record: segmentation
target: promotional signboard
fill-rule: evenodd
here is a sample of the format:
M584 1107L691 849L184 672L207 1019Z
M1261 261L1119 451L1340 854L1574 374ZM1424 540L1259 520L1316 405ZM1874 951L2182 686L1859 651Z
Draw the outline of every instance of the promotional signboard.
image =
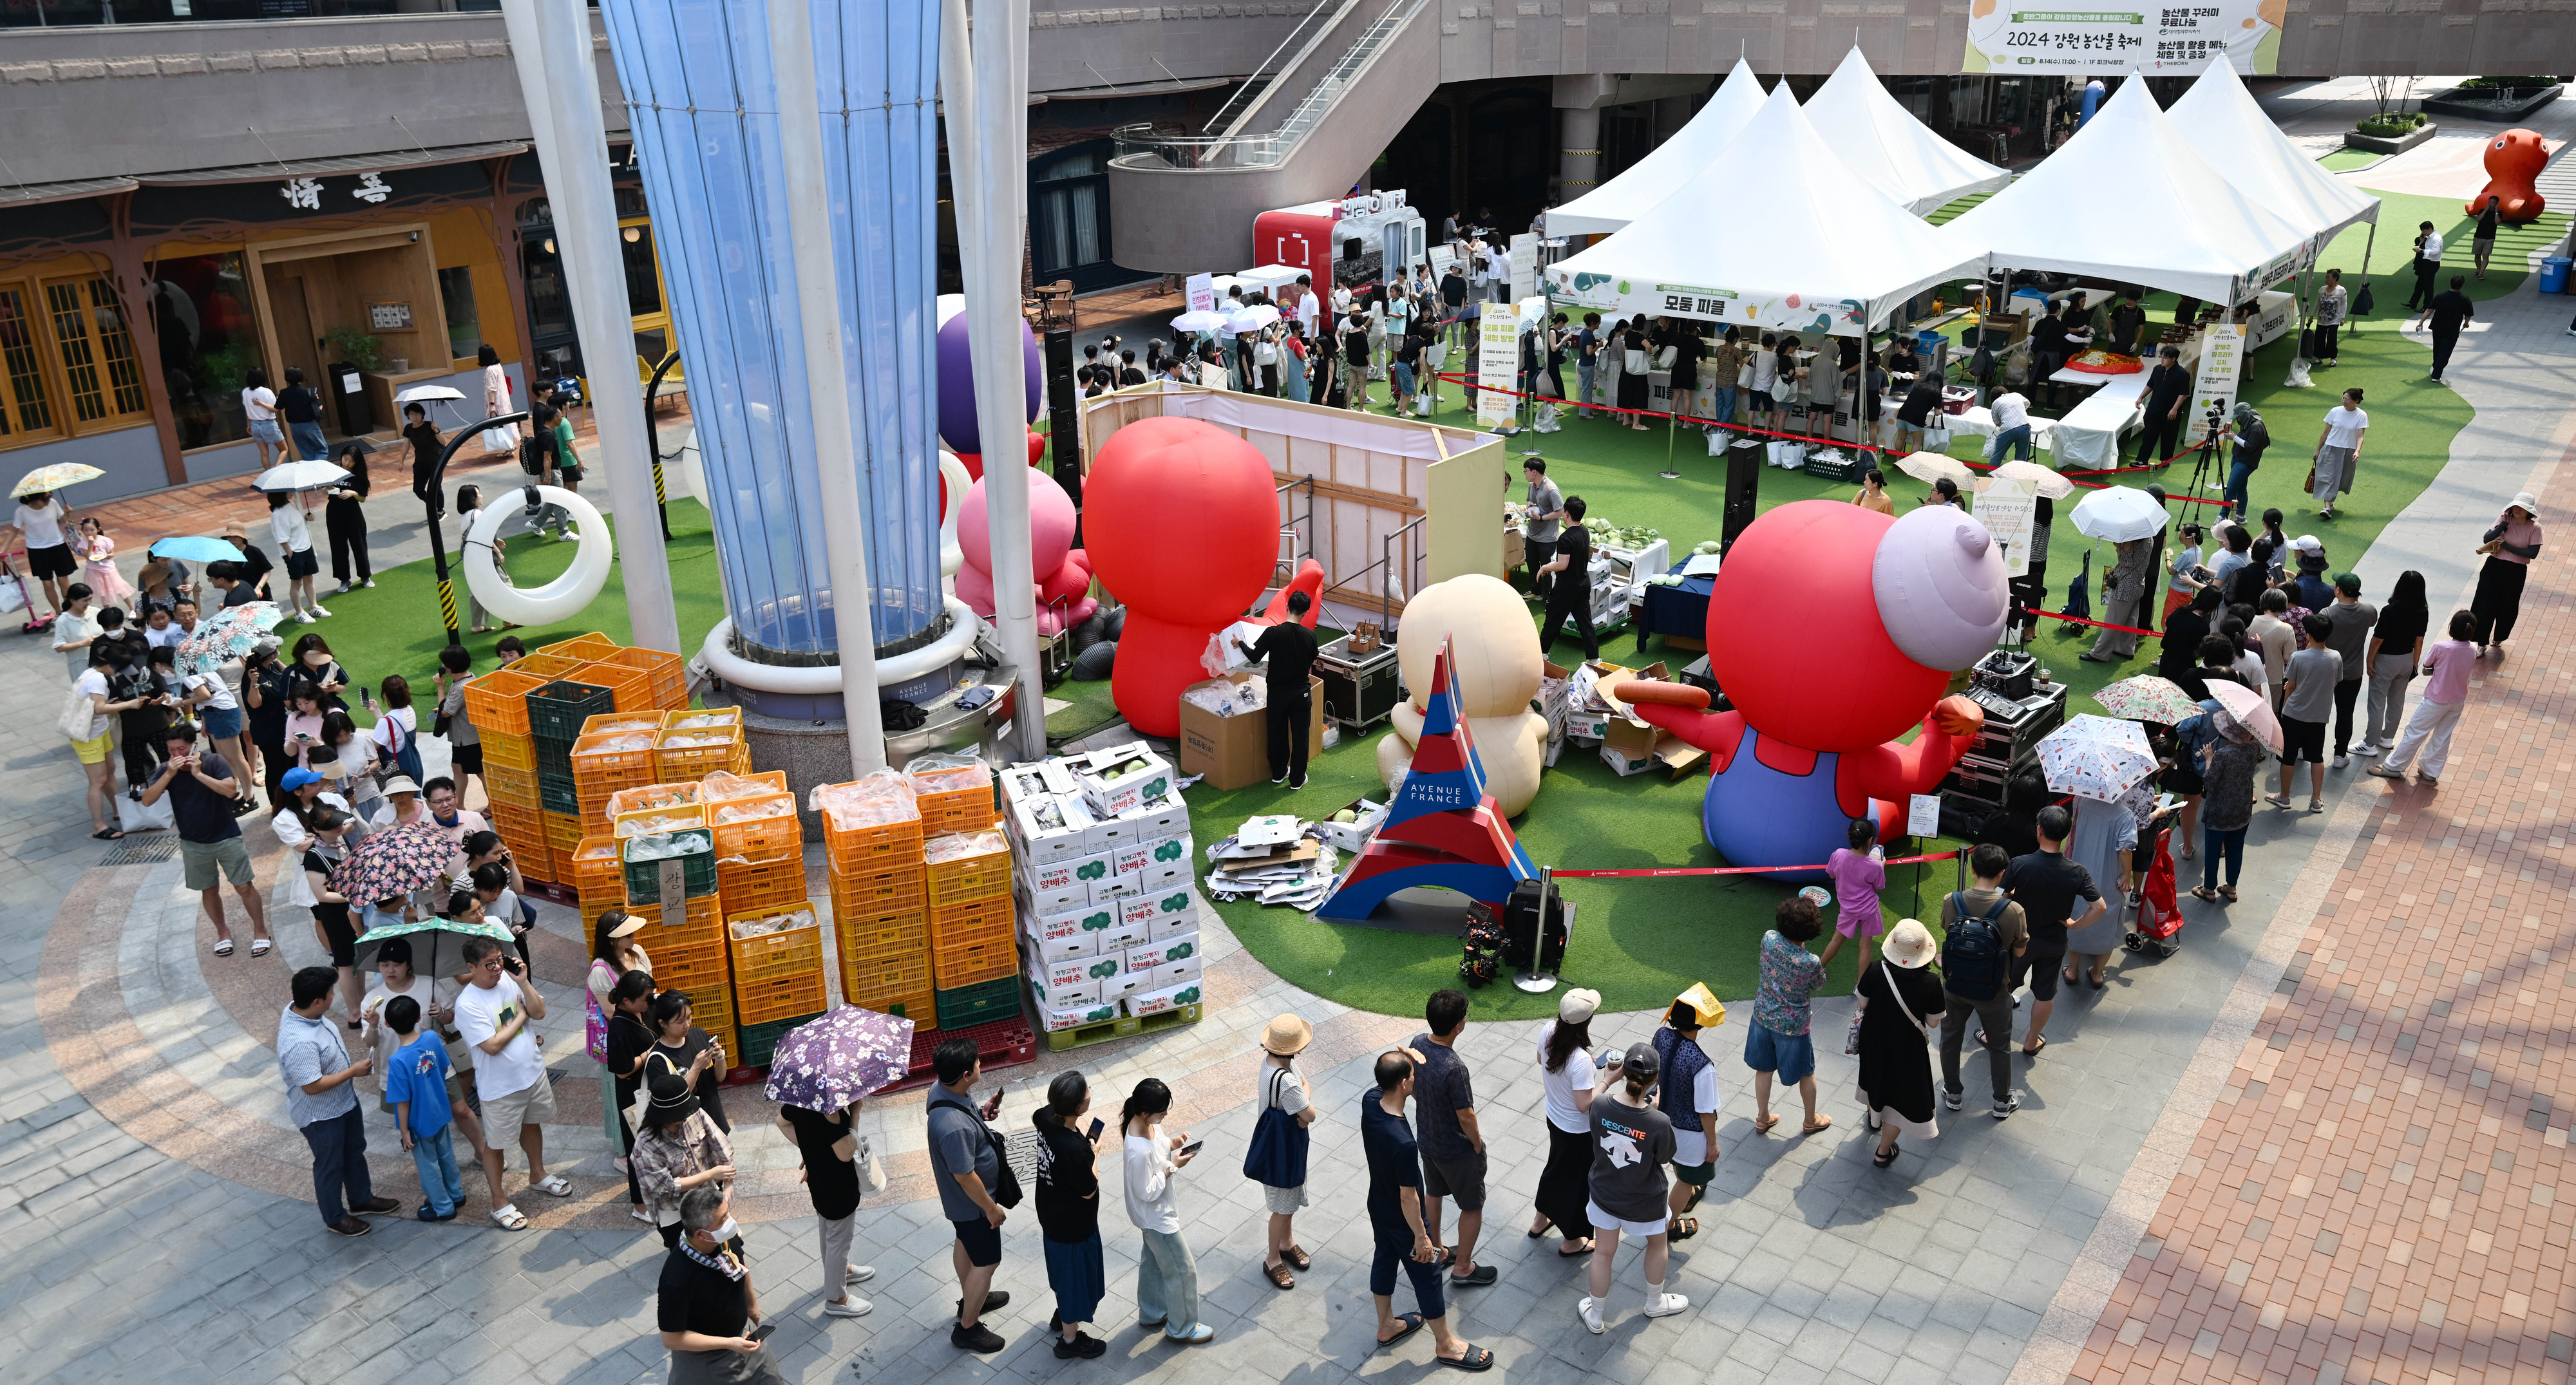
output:
M1973 500L1974 516L1996 541L2008 575L2016 578L2028 575L2031 546L2034 540L2037 487L2034 481L2017 478L1994 478Z
M2214 408L2222 419L2234 407L2243 358L2244 327L2234 324L2220 324L2207 328L2194 379L2194 392L2183 440L2186 446L2198 445L2207 435L2210 413Z
M1660 282L1611 274L1575 273L1553 265L1546 273L1547 289L1559 310L1596 310L1609 317L1676 316L1807 335L1859 336L1863 331L1866 305L1855 299L1822 297L1798 292Z
M1519 322L1516 307L1508 304L1484 304L1479 317L1478 395L1476 416L1478 427L1492 427L1512 422L1518 399L1508 391L1516 390L1519 358Z
M2029 8L2006 1L1988 0L1970 11L1963 71L1970 73L2040 74L2121 76L2133 68L2149 75L2201 72L2213 55L2224 52L2239 75L2274 74L2284 13L2280 0L2217 0L2213 3L2137 8Z

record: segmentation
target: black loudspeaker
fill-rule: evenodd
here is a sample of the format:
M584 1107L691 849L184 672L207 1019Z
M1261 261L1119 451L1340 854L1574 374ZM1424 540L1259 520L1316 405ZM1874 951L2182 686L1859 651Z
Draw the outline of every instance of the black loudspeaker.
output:
M1740 533L1755 520L1759 479L1767 449L1760 446L1729 445L1726 449L1727 474L1725 485L1721 540L1722 550L1730 547Z
M1543 887L1537 879L1518 882L1503 908L1503 963L1518 970L1553 972L1560 970L1568 940L1559 893L1552 880Z
M1079 411L1081 392L1075 383L1073 334L1070 329L1049 329L1042 338L1050 430L1050 450L1053 476L1073 501L1078 511L1081 501L1082 460Z

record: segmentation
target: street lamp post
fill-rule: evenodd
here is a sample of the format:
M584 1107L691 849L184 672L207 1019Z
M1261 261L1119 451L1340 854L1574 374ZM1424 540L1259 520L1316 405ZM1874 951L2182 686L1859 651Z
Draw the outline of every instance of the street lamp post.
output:
M463 644L442 528L444 509L443 475L455 452L470 438L478 437L486 429L508 427L515 437L516 425L531 416L525 411L490 417L455 434L445 446L420 492L427 510L438 596L449 645Z

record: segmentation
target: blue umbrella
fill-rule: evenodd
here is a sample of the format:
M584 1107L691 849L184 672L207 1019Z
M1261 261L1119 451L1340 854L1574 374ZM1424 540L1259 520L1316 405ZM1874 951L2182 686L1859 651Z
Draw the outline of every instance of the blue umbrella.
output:
M178 536L157 541L148 551L151 555L196 562L236 561L243 557L242 551L224 539L205 536Z

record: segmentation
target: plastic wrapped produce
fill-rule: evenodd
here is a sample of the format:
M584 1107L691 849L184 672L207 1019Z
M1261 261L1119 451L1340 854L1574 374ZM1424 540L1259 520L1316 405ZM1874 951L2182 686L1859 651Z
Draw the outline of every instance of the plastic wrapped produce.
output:
M713 822L718 825L788 816L795 812L793 799L785 795L773 795L762 799L717 802L712 808Z
M682 749L727 745L735 742L736 736L728 731L694 731L663 734L660 745L668 749Z
M753 775L739 775L717 769L709 773L700 782L702 800L708 802L767 795L781 792L781 786L769 778Z
M668 721L666 729L678 730L707 727L733 727L739 724L737 717L731 712L707 711L674 716Z
M615 826L615 835L624 838L666 834L683 829L704 827L703 811L692 807L684 812L677 811L618 821Z
M931 838L925 843L924 860L927 865L949 864L984 856L1009 853L1008 839L999 831L985 830L976 832L949 834Z
M728 924L732 938L744 939L815 926L816 918L811 909L800 909L763 918L733 920Z
M624 859L629 862L664 859L679 856L706 853L712 851L712 838L702 829L670 833L650 833L631 837L625 847Z
M916 794L957 792L979 789L989 793L992 782L992 773L989 765L978 756L936 754L919 757L907 763L904 772Z
M587 734L599 734L643 732L649 737L661 730L661 717L657 714L627 716L612 714L604 717L593 717L586 729Z
M694 805L700 801L700 788L694 783L656 784L623 789L610 795L606 811L613 817L623 813Z
M882 767L855 781L817 786L809 795L810 807L831 819L836 827L847 830L920 821L920 814L912 785L900 771Z

